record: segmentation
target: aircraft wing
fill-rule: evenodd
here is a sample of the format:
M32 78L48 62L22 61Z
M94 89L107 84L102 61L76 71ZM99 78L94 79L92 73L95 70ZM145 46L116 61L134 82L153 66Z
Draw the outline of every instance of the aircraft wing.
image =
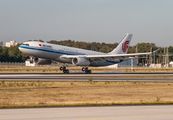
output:
M143 55L147 55L152 54L152 52L149 52L145 53L140 53L126 54L119 54L111 55L113 54L98 55L64 55L60 57L68 58L72 58L70 59L78 57L82 57L89 60L94 62L95 61L102 60L100 61L105 61L106 63L106 60L110 60L121 59L129 59L131 57Z
M60 57L68 58L72 58L70 59L78 57L82 57L89 60L90 61L94 62L100 60L106 62L106 60L113 60L114 61L116 59L123 59L121 60L129 59L135 56L148 55L153 54L151 53L155 53L159 51L159 49L157 50L152 52L140 53L125 54L112 54L98 55L64 55Z

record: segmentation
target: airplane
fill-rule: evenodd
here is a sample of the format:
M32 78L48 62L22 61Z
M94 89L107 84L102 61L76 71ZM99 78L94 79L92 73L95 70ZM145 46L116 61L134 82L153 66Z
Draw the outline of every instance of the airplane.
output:
M82 66L82 71L83 71L87 74L91 74L91 70L88 69L89 66L94 67L108 66L110 65L119 63L124 61L130 59L135 56L146 55L152 54L152 52L141 53L137 53L127 54L127 53L131 39L132 39L133 34L131 34L127 33L125 36L114 50L108 53L104 53L95 51L82 49L71 47L59 45L51 44L50 43L33 41L25 42L21 45L19 46L19 50L25 54L31 56L32 56L31 62L34 62L41 65L47 64L51 64L51 62L52 60L57 61L64 64L60 67L61 72L62 71L64 72L62 73L68 74L69 72L68 68L67 70L66 67L66 63L75 65L76 66ZM155 52L159 51L157 50L158 51L153 51Z

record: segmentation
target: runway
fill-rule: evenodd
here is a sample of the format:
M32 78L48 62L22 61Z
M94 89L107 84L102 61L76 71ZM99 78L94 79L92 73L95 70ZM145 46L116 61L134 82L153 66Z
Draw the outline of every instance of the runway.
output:
M114 120L118 119L125 120L135 120L133 119L140 120L172 120L173 118L173 105L140 105L138 106L134 105L130 105L128 106L104 106L82 107L59 107L37 108L20 108L4 109L0 109L0 120L58 120L110 120ZM138 73L133 74L128 73L116 74L98 74L100 73L92 74L63 74L57 73L59 74L51 73L37 73L19 74L15 73L17 74L0 74L0 80L11 81L66 81L88 81L91 77L93 81L141 81L152 82L150 81L156 82L154 81L161 82L173 82L173 80L171 79L148 78L141 78L139 77L142 76L152 76L150 77L159 76L169 76L169 77L173 76L173 74L171 73L144 73L146 74ZM135 76L140 78L127 78L126 77L128 77L129 76ZM124 78L120 78L123 76Z
M30 108L4 109L0 109L0 120L49 120L98 120L113 120L117 119L126 120L135 120L133 119L140 120L172 120L173 118L173 105L148 105L144 106L106 106L86 107L68 107L40 108Z
M27 73L29 74L23 73L25 74L21 73L1 73L0 76L0 80L11 81L48 81L87 81L90 79L92 79L92 81L137 81L154 82L173 82L173 73L106 73L102 74L98 73L90 74L76 74L78 73L70 74L52 73ZM159 76L163 78L154 78ZM142 78L146 76L148 77L146 78ZM165 77L170 77L168 78L164 78Z

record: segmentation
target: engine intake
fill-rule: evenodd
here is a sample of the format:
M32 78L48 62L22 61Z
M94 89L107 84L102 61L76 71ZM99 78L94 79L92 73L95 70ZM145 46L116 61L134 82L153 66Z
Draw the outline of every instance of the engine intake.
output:
M51 60L40 58L34 58L34 62L40 65L50 65L51 64Z
M84 58L80 57L77 57L72 59L72 64L78 66L89 66L90 65L90 61Z

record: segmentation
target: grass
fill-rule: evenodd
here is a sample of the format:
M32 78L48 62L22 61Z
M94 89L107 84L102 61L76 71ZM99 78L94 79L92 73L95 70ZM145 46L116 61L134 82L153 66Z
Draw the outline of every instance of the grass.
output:
M132 70L129 66L129 68L119 68L118 70L122 71L123 72L135 72L133 73L138 72L140 73L141 71L142 73L149 72L173 72L173 68L169 67L171 68L146 68L142 67L140 68L136 67L135 69L135 66Z
M61 73L63 72L59 70L59 67L43 66L34 66L36 67L30 66L15 66L1 65L0 73ZM119 73L120 72L173 72L173 68L146 68L140 67L142 68L135 67L132 69L129 67L122 68L124 67L122 67L117 69L113 68L107 68L89 67L89 69L91 69L93 73L100 72L115 72ZM72 72L81 72L82 67L67 67L67 69L68 69Z
M38 66L33 67L31 66L8 66L2 65L1 68L0 73L61 73L63 72L59 70L59 67L43 66L44 67ZM90 69L95 72L101 72L110 71L111 73L112 69L106 69L100 68L102 69L97 68L93 68L91 67ZM68 69L72 72L81 72L82 67L68 67L70 68L66 68Z
M79 82L75 81L65 82L52 82L32 81L25 82L19 81L12 82L6 81L0 81L0 108L21 107L34 107L57 106L76 106L105 105L129 105L152 104L173 104L173 83L148 82L128 82L130 81L124 82L107 82L109 81L102 82L98 82L92 81L92 77L86 82Z

